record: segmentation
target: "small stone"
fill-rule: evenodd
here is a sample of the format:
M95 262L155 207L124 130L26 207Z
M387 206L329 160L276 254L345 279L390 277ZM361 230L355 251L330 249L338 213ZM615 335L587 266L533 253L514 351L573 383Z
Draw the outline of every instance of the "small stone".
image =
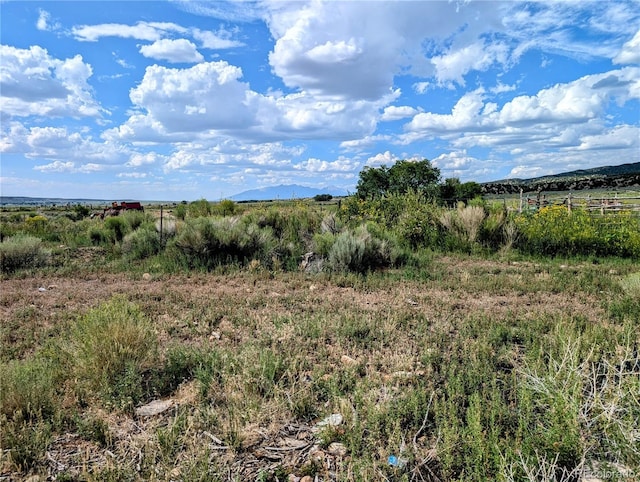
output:
M240 436L242 441L241 446L245 449L257 446L265 438L260 431L256 429L246 428L248 429L243 430Z
M332 455L336 456L343 457L347 454L347 450L346 446L342 443L336 442L334 442L330 444L328 448L328 452Z
M152 278L150 274L150 273L145 272L142 276L142 279L146 281L152 280L150 279Z
M39 287L38 290L39 292L43 292L47 291L47 289L43 287Z
M339 413L335 413L330 415L321 421L317 423L316 427L321 427L328 426L335 427L341 425L343 421L343 416Z
M319 462L324 462L325 458L325 454L323 450L318 447L320 446L314 445L309 452L309 457L312 461Z
M148 404L137 408L135 411L136 415L145 417L154 416L162 413L172 407L174 403L173 400L154 400Z
M221 333L218 331L214 331L211 333L210 340L220 340L221 338Z
M307 476L302 477L302 479L300 479L300 482L313 482L313 478L311 476L307 475Z
M300 477L299 477L294 474L289 474L287 478L287 482L300 482Z
M345 365L353 365L357 363L357 361L353 358L347 355L342 355L341 360L341 362Z

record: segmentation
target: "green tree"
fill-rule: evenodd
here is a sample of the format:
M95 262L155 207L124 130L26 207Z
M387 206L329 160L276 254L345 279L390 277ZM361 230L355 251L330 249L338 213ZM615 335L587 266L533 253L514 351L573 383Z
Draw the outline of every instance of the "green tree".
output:
M389 170L384 164L378 168L375 168L367 166L360 172L358 183L356 187L357 191L357 196L362 199L373 199L384 196L389 190Z
M437 185L440 179L440 172L438 168L432 166L430 162L425 159L421 161L413 161L401 160L396 162L389 170L389 190L394 193L401 194L409 192L415 192L435 196Z
M378 168L366 167L360 173L360 177L357 186L357 196L363 199L373 199L391 194L402 194L410 192L414 192L433 197L437 196L437 186L440 179L440 170L433 166L427 159L420 161L399 160L388 169L384 164Z
M446 204L454 204L459 201L467 203L470 200L481 195L481 185L475 182L471 182L461 183L458 178L447 178L439 187L441 200Z

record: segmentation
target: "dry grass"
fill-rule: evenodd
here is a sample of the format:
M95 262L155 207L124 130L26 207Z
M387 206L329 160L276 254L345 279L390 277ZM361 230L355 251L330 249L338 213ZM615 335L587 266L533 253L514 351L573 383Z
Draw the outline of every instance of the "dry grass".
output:
M498 407L485 406L476 421L470 407L480 401L463 394L479 379L476 396L510 396L518 369L545 381L545 366L535 364L536 350L553 349L555 332L573 332L586 346L607 332L602 355L624 335L627 325L610 321L605 301L616 293L618 275L609 274L610 266L581 264L563 268L555 263L521 263L460 257L438 257L423 274L414 278L402 271L370 276L280 273L276 275L254 267L224 275L210 274L132 276L128 274L81 275L74 277L4 279L0 290L1 326L17 326L22 313L29 309L33 337L23 343L3 331L3 340L23 346L21 353L3 351L3 359L31 359L51 340L63 340L78 320L116 295L135 305L148 321L159 347L157 367L190 367L185 381L156 396L173 402L169 411L148 418L88 398L84 406L71 396L58 404L59 413L77 420L66 428L51 419L46 451L28 467L19 468L3 445L0 474L12 481L34 474L106 480L281 480L288 475L318 474L319 480L394 480L404 475L406 480L440 480L461 478L465 470L463 452L474 453L470 443L475 425L489 423L482 413L508 418L510 399ZM485 460L488 478L497 477L495 466L519 481L536 461L522 452ZM341 413L341 425L318 430L316 424L331 413ZM546 475L560 462L536 446ZM387 457L404 453L409 461L405 471L389 466ZM496 380L505 384L504 393L488 389ZM578 350L575 367L587 360ZM168 362L177 355L185 356L183 362ZM601 279L596 287L588 280Z

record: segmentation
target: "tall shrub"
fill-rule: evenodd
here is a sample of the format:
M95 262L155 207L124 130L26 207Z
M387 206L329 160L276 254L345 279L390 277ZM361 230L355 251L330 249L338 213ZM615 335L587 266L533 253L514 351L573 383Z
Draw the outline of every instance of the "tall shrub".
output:
M328 260L328 264L330 268L336 271L349 271L363 273L380 268L389 267L392 263L392 250L388 241L372 236L367 227L364 225L353 231L348 230L338 235L335 240L329 251Z
M143 259L154 255L160 252L161 248L160 238L160 234L156 231L154 226L144 226L128 234L123 238L122 247L122 252L130 258L133 259Z
M168 253L180 263L190 267L198 267L208 269L221 265L231 263L243 263L252 259L269 260L275 247L275 242L271 229L258 227L255 223L243 222L238 218L232 217L225 218L199 218L188 220L177 235L171 241L168 247Z
M17 234L6 239L0 243L0 268L3 273L11 273L20 269L31 268L36 268L45 265L49 256L49 252L44 248L40 239L33 236L22 234Z

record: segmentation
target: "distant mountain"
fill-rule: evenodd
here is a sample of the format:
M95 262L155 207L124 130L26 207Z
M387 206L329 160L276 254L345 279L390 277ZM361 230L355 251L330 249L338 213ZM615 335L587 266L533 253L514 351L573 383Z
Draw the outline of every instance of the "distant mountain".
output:
M608 166L579 170L527 179L508 179L483 183L481 185L484 194L493 194L516 193L521 189L525 192L538 191L561 191L609 188L614 189L619 188L640 186L640 162L613 166Z
M249 201L284 200L310 198L322 194L329 194L335 197L347 196L348 192L343 189L334 187L316 188L307 187L299 185L280 185L258 189L248 190L237 194L228 198L234 201Z

